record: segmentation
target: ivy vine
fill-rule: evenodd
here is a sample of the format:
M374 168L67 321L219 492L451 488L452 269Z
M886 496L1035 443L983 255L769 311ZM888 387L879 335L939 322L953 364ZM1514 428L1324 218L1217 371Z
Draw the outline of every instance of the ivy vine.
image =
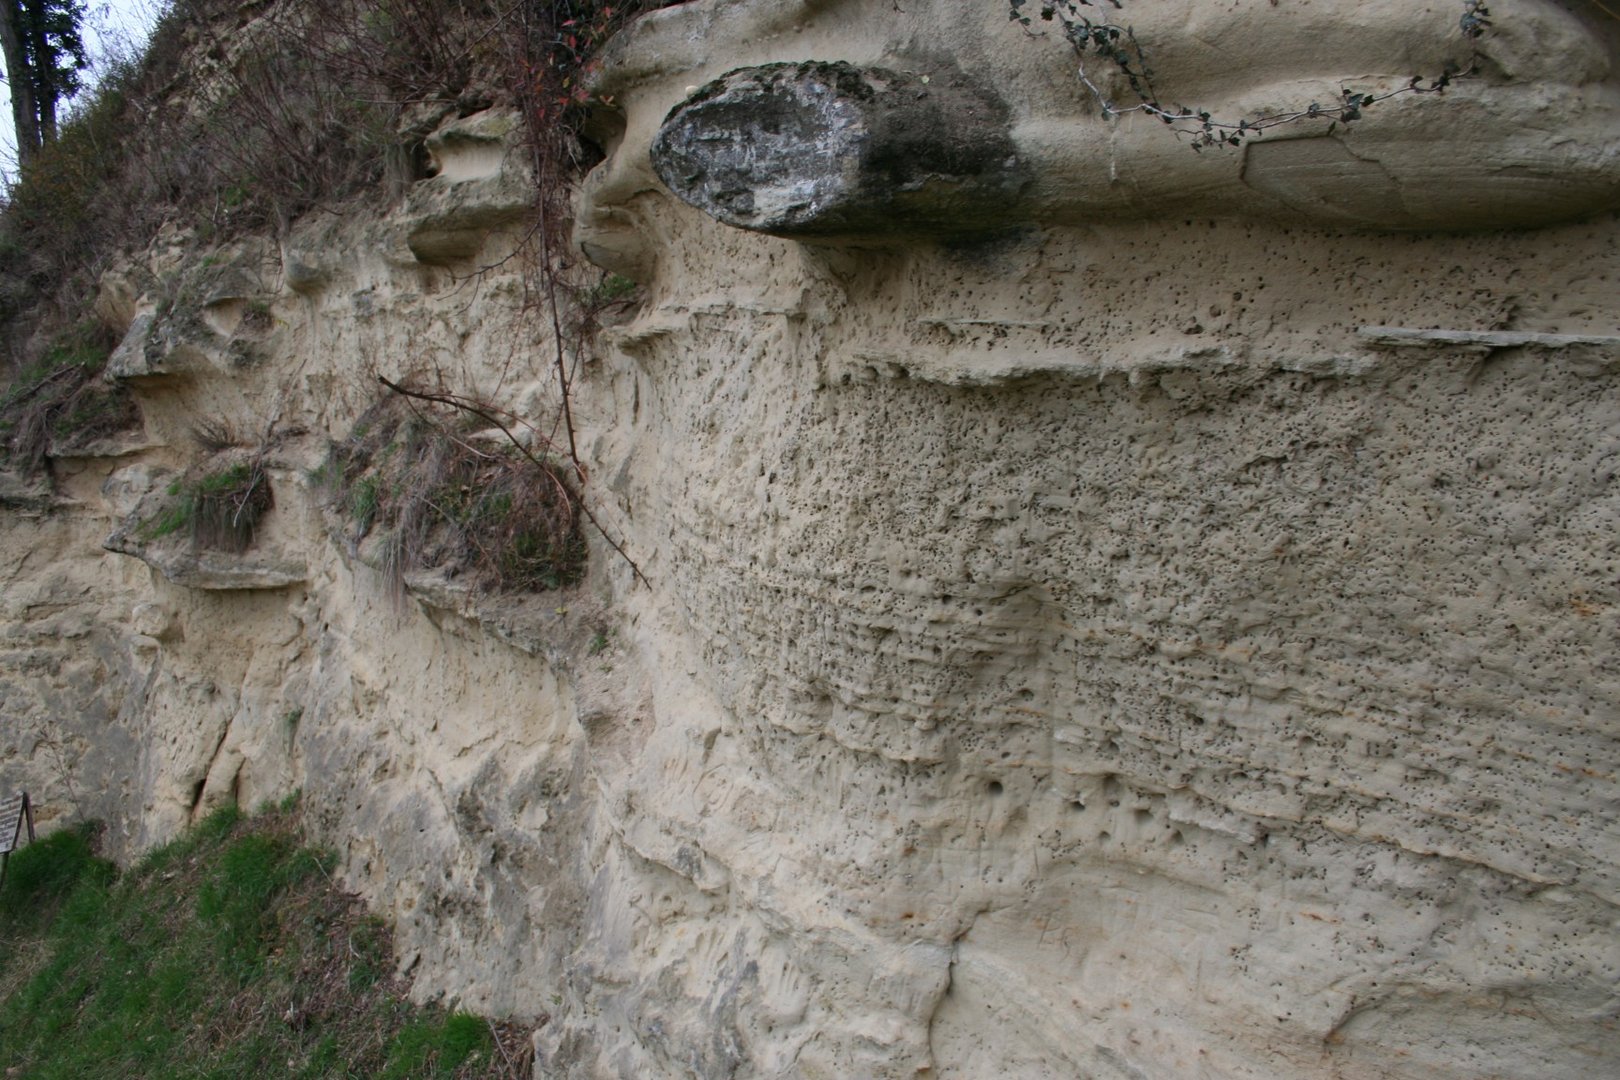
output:
M1453 82L1476 72L1480 58L1475 45L1465 66L1448 59L1438 76L1413 75L1407 84L1383 94L1343 87L1340 99L1258 116L1221 119L1205 108L1166 103L1155 84L1155 74L1132 27L1093 17L1101 7L1123 10L1125 0L1039 0L1038 19L1058 24L1079 61L1078 78L1110 120L1136 111L1159 118L1196 151L1222 146L1237 147L1274 127L1304 121L1328 121L1331 127L1360 120L1368 108L1405 94L1441 94ZM1463 0L1459 28L1466 39L1474 44L1492 25L1486 0ZM1137 101L1121 107L1093 78L1087 64L1099 61L1113 66ZM1031 0L1009 0L1009 18L1029 30L1033 25Z

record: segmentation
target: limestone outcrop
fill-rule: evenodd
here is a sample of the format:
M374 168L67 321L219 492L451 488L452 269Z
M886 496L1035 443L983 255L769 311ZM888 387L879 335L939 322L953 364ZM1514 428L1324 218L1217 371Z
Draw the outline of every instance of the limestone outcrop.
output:
M574 232L583 255L641 285L598 329L573 386L591 510L646 577L598 541L584 584L526 597L478 594L453 575L391 576L320 469L373 403L377 375L419 374L539 420L551 414L555 342L524 300L509 117L445 114L433 120L438 167L391 208L299 220L279 242L219 249L172 235L106 277L103 306L130 332L115 371L139 396L147 431L119 456L57 459L53 487L3 508L0 787L29 786L44 814L101 816L125 858L229 798L250 805L297 790L349 882L392 921L420 994L535 1018L541 1077L901 1077L1582 1078L1620 1070L1620 687L1616 681L1620 437L1615 22L1600 4L1538 0L1499 10L1479 74L1433 96L1393 98L1350 127L1302 126L1237 149L1194 154L1160 123L1101 117L1062 41L1028 34L997 4L702 0L649 13L607 48L592 126L606 157L580 184ZM1130 12L1178 95L1244 112L1407 78L1466 49L1448 13L1405 3L1184 3ZM261 539L232 565L285 556L298 572L251 587L211 587L150 542L102 544L200 456L195 420L222 416L276 485ZM972 98L928 128L953 146L953 122L1000 133L953 190L994 190L995 229L953 229L944 206L886 193L857 146L883 146L881 89ZM731 94L785 95L790 120L820 85L832 96L771 142L768 109L706 110ZM832 198L757 197L811 176ZM851 134L851 159L815 160L814 146ZM918 148L920 191L946 174ZM694 168L725 182L693 199Z

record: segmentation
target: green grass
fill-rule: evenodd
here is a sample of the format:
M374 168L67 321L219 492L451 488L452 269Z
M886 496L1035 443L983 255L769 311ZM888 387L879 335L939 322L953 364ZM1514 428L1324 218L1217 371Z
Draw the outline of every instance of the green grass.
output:
M237 489L246 483L250 476L249 466L244 463L239 463L214 473L203 476L196 482L195 489L200 495L217 495Z
M273 504L267 475L256 466L239 463L188 481L174 481L167 490L170 500L160 510L137 527L136 534L143 540L150 542L188 529L195 545L240 553L252 544L259 522Z
M94 856L92 848L94 833L89 827L61 830L33 844L23 846L10 858L0 896L0 918L8 927L23 930L36 929L51 910L56 900L69 894L82 880L104 884L112 877L112 866Z
M196 500L189 495L182 494L175 488L169 493L178 497L177 501L170 503L156 515L139 526L138 533L141 539L151 541L170 535L190 527L196 511Z
M395 977L388 930L330 882L330 857L302 845L296 808L285 805L252 818L223 810L121 875L93 853L93 830L62 830L13 854L0 900L0 1074L49 1080L98 1076L169 1078L452 1078L528 1076L527 1040L519 1029L462 1013L411 1006L404 997L408 987Z
M379 504L379 496L380 482L375 475L364 477L353 485L348 495L350 514L355 526L356 536L363 536L369 531L376 517Z
M605 274L600 283L581 292L579 303L585 308L594 310L632 297L637 291L639 287L634 280L619 274L610 272Z

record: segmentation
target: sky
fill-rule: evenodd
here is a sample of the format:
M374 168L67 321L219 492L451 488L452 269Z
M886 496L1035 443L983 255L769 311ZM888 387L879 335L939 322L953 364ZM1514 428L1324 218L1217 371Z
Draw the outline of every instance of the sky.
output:
M84 35L92 63L91 82L95 77L96 70L111 56L126 55L143 45L160 11L167 6L167 0L88 0L85 4L87 14ZM0 84L0 170L8 177L14 175L16 162L15 141L8 84Z

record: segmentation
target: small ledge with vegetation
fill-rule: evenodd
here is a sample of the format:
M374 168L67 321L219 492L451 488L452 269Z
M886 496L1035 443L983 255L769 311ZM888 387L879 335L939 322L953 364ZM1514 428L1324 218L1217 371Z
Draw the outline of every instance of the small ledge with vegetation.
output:
M274 505L269 475L261 455L235 449L224 450L158 490L149 491L116 531L103 542L107 550L139 558L177 585L206 590L246 590L282 588L308 579L308 567L303 561L272 551L255 550L264 518Z
M104 331L93 323L80 323L59 335L36 360L16 373L0 397L0 470L26 477L44 477L49 458L121 456L146 445L141 429L141 413L129 391L104 379L110 347Z

